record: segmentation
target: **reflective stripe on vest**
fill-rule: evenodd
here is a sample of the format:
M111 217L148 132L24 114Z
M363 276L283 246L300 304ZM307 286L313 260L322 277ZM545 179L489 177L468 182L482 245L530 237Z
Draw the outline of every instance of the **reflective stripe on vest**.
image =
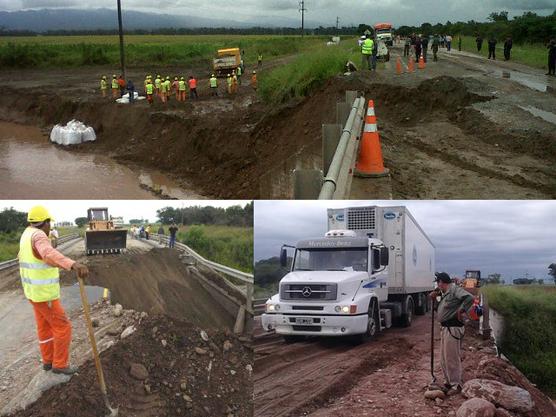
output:
M152 95L153 93L154 88L153 84L150 83L146 85L146 90L147 94Z
M111 85L112 89L118 89L119 87L119 85L117 79L112 79L112 81Z
M210 87L214 88L217 87L217 78L213 77L211 77L209 81L210 81Z
M23 288L26 298L34 302L40 302L51 301L60 298L59 271L57 267L51 267L42 260L35 257L32 247L32 236L36 233L44 233L38 229L29 226L23 233L20 240L19 261L20 275Z

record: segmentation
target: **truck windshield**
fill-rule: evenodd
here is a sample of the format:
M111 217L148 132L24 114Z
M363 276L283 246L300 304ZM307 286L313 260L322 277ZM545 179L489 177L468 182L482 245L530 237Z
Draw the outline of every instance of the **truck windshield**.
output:
M391 29L377 29L376 32L378 34L386 34L390 35L391 33Z
M322 271L326 270L337 271L367 271L368 253L367 248L353 248L347 249L343 248L339 249L328 248L324 249L297 249L294 262L294 271Z

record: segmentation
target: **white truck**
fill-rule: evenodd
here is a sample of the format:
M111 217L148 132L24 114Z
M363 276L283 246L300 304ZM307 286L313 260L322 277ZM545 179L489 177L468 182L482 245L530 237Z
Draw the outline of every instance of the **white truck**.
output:
M306 336L353 336L360 340L372 339L378 332L397 323L403 326L410 326L414 314L420 315L425 314L429 307L427 295L434 287L435 249L433 244L407 209L403 206L389 207L368 206L339 209L328 209L328 231L324 237L300 240L295 246L292 263L290 272L281 279L278 293L266 301L266 311L262 316L262 327L268 331L274 330L288 341L293 341ZM283 245L280 258L281 264L287 265L287 245Z

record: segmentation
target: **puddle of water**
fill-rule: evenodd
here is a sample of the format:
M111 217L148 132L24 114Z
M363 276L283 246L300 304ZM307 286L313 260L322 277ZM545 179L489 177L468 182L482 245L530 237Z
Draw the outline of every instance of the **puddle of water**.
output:
M556 114L537 108L533 106L522 106L520 105L519 107L535 116L540 118L550 123L555 124L556 124Z
M180 186L160 172L141 169L134 170L106 156L71 152L51 144L38 128L8 123L0 122L0 198L11 199L25 198L46 199L68 198L79 199L152 199L158 197L146 188L161 193L172 198L182 199L203 198L201 196Z

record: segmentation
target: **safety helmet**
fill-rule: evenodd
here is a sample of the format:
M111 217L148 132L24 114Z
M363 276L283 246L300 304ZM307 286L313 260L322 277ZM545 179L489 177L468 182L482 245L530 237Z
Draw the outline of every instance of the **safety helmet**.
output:
M215 75L213 74L211 74L211 77L215 77Z
M157 74L157 78L160 78L162 76L158 75Z
M254 69L252 73L255 74L256 74L256 71Z
M27 221L30 223L39 223L44 221L48 219L53 220L54 220L47 209L44 206L39 205L32 207L29 211L27 217Z
M174 77L174 80L178 80L178 77Z
M180 79L180 80L184 80L184 79L183 75Z
M106 76L102 76L102 79L106 79L107 77Z
M112 77L115 78L117 77L114 73Z
M168 76L167 75L166 80L170 80L170 77Z

